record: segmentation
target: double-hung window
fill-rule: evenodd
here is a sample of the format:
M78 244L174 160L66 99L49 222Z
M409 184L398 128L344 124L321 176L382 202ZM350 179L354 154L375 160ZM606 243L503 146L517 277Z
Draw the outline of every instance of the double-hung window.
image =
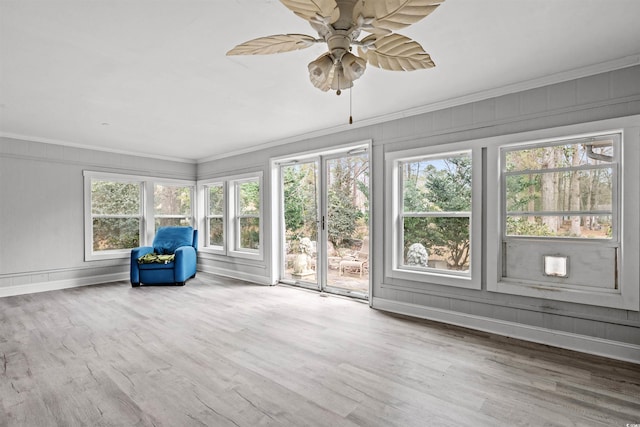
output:
M205 207L206 205L205 219L206 237L205 246L214 249L223 250L225 245L225 187L224 182L216 182L204 185L205 197Z
M203 220L203 226L206 230L203 251L208 252L253 259L262 259L263 255L262 234L262 173L257 173L226 177L213 180L202 181L199 186L203 208L201 212Z
M234 221L235 220L235 247L237 251L258 252L260 245L260 183L258 178L249 178L244 180L233 181L235 203L236 201Z
M134 247L139 246L143 229L143 186L141 181L112 177L106 178L88 179L87 184L90 188L90 218L87 225L89 226L91 239L91 253L100 253L107 254Z
M480 228L480 210L481 154L479 150L456 150L456 144L445 147L435 147L388 154L386 159L389 174L393 177L389 193L394 195L389 217L393 222L387 223L389 240L394 243L390 254L391 265L387 265L389 277L401 279L472 288L480 288L479 258Z
M623 252L638 248L638 195L632 184L638 182L638 130L633 128L597 131L626 123L624 119L569 127L560 130L538 131L511 137L512 141L502 142L500 137L488 145L488 185L499 190L487 194L487 234L492 239L488 245L488 264L487 289L491 291L620 308L638 308L637 264L626 259ZM571 130L596 128L593 132L571 135ZM558 137L539 137L556 133Z
M159 178L90 171L84 171L85 212L85 260L96 260L118 258L127 258L130 254L130 249L151 243L158 227L170 225L191 225L193 221L193 199L194 185L193 181L173 180L164 180Z

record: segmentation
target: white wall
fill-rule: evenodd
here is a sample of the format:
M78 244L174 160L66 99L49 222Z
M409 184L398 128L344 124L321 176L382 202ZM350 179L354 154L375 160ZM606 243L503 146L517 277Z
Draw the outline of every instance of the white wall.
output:
M265 175L265 188L270 189L269 160L274 157L371 139L373 143L371 181L372 193L371 218L373 307L449 322L508 335L640 362L640 317L638 312L487 292L484 277L482 290L472 290L390 279L384 276L384 214L385 196L384 153L430 145L457 142L571 125L640 114L640 65L610 72L501 96L467 104L329 135L298 141L282 146L266 148L252 153L209 161L198 165L198 179L230 174L239 169L246 171L262 170ZM245 270L243 260L228 258L202 261L203 267L213 271L220 266L226 270ZM245 266L255 274L265 274L260 282L269 282L271 260L267 258L261 267ZM625 255L640 262L640 253ZM266 230L266 245L271 241L271 230ZM270 199L267 195L267 211L271 210Z
M129 259L84 262L84 233L83 170L90 170L194 180L197 165L185 163L123 155L0 137L0 296L103 282L128 279Z

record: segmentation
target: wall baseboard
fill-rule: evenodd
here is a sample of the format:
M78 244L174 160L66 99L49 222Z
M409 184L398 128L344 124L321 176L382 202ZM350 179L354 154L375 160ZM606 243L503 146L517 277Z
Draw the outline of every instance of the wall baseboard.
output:
M271 286L272 284L269 278L267 277L251 274L240 271L221 268L204 265L198 265L198 272L226 277L233 279L243 280L249 282L262 285L266 285Z
M5 297L42 292L65 289L84 286L127 280L129 280L129 272L117 273L93 276L82 277L70 279L51 281L33 283L4 287L0 288L0 297Z
M371 305L374 309L431 320L514 338L604 357L640 364L640 346L632 344L603 339L566 332L548 329L457 312L373 297Z

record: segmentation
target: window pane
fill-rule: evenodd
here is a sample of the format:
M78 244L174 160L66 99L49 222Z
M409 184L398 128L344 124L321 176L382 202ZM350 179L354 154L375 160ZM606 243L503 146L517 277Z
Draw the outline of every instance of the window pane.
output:
M257 181L250 181L239 183L239 214L243 215L246 214L259 214L260 200L260 193L259 182Z
M594 138L583 139L551 146L536 147L519 150L508 150L505 155L505 165L507 171L535 170L586 166L587 165L599 165L612 163L614 159L614 142L620 135L608 135Z
M191 224L190 219L186 218L161 218L155 217L155 228L156 232L159 227L168 226L190 226Z
M222 215L224 208L224 194L222 185L217 185L209 187L209 215Z
M209 244L216 246L224 246L224 222L222 218L209 218Z
M259 249L259 218L240 218L240 249Z
M97 180L92 180L91 207L93 215L138 215L140 212L140 183L132 183Z
M140 218L93 218L93 250L96 251L134 248L139 246L140 236Z
M403 221L404 253L403 265L419 267L429 267L447 270L468 271L470 263L470 217L404 217ZM427 259L425 264L423 250L426 250Z
M471 154L465 154L436 159L426 159L402 163L403 201L403 212L454 212L471 210L472 175Z
M577 238L608 239L612 239L612 217L609 215L602 215L598 216L590 215L578 215L574 216L507 216L506 222L507 236L530 237L566 237Z
M613 195L613 172L611 168L599 169L512 175L506 176L506 202L507 212L538 212L561 211L611 211Z
M154 207L155 215L180 215L191 216L191 187L185 186L169 186L156 184L154 191Z

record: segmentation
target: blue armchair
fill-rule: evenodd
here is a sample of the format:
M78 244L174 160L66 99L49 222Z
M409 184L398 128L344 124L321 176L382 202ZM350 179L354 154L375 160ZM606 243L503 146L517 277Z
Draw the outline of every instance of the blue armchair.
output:
M132 287L137 287L141 284L177 284L181 286L190 278L195 277L196 273L197 236L199 232L191 227L170 226L168 227L160 227L157 231L152 246L145 246L132 249L131 254L130 279ZM143 263L138 260L147 254L166 255L175 255L174 259L167 261L166 257L162 257L156 262Z

